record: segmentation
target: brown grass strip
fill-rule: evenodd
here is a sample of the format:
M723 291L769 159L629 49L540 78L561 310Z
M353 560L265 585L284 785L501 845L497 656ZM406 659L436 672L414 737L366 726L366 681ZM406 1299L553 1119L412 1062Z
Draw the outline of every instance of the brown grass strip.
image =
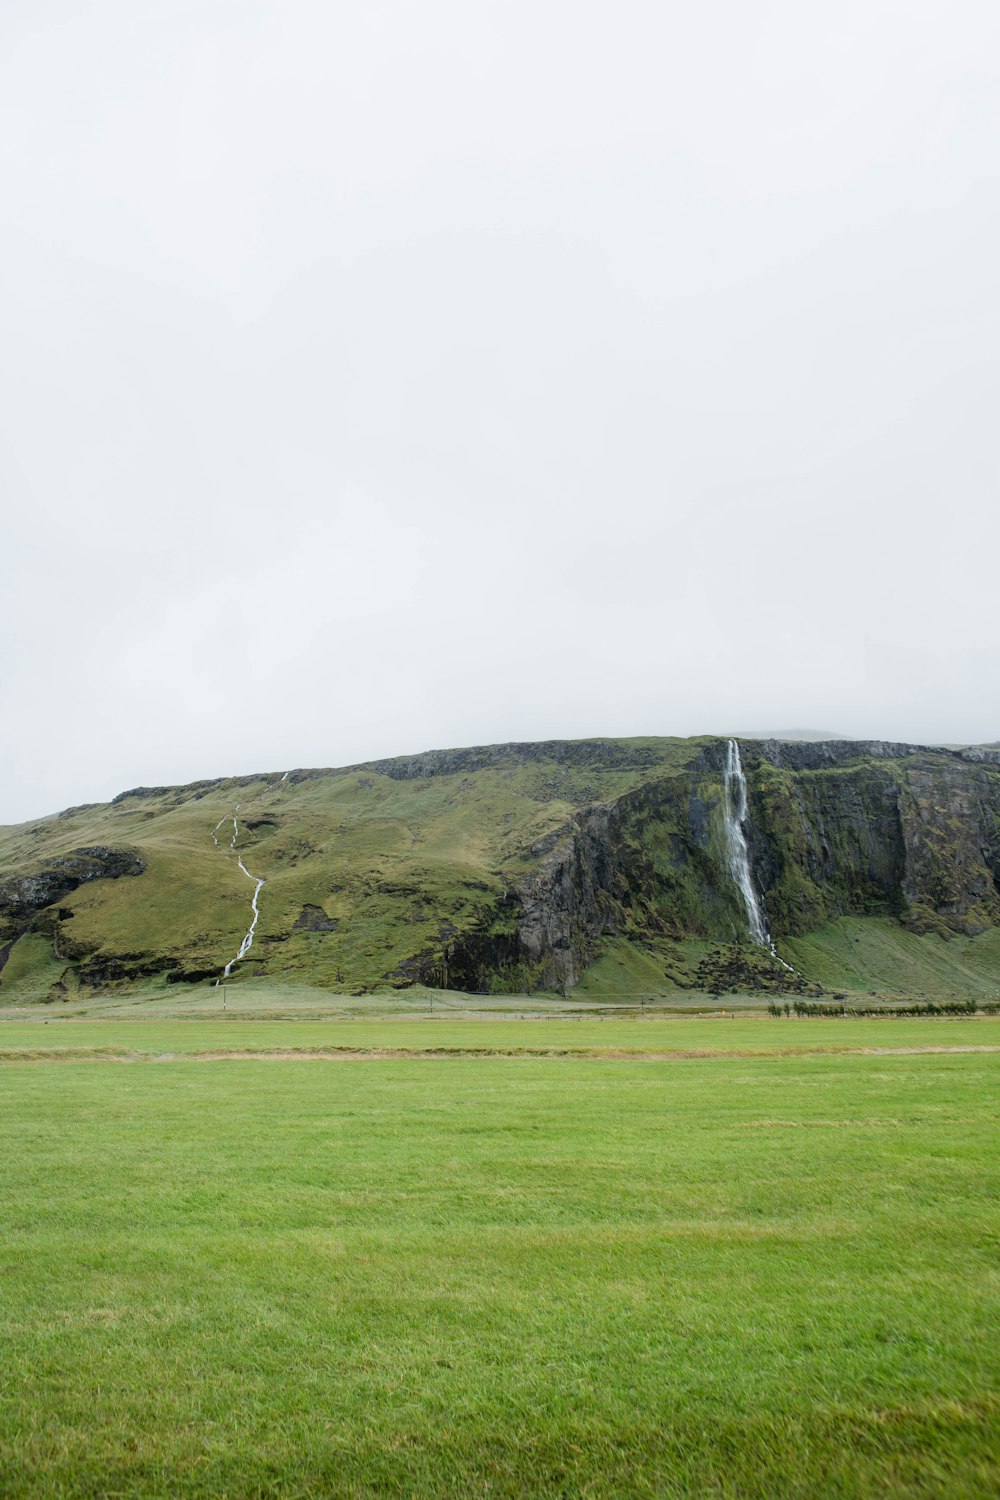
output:
M436 1061L498 1058L531 1060L548 1059L651 1061L724 1060L842 1055L895 1056L999 1053L1000 1045L968 1045L893 1047L836 1046L714 1049L702 1048L643 1050L616 1048L498 1048L443 1047L433 1048L341 1047L246 1049L221 1049L174 1053L149 1053L126 1049L52 1048L0 1049L0 1063L88 1062L141 1063L248 1061L296 1061L423 1060Z

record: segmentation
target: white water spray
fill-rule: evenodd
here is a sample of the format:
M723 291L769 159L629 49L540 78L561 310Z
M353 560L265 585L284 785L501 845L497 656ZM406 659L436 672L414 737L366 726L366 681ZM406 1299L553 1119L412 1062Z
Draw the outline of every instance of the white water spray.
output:
M728 740L725 776L724 819L727 853L730 871L740 890L746 910L750 935L755 943L768 949L774 959L791 973L797 972L778 955L751 874L749 854L744 828L747 811L747 789L736 738Z
M244 936L237 955L226 964L221 979L216 981L216 987L229 976L234 965L245 957L252 945L255 931L260 916L258 900L260 892L265 883L264 879L254 876L245 866L239 853L235 848L239 832L237 815L241 807L237 803L233 818L233 833L230 843L230 847L236 855L238 865L243 874L250 880L255 882L255 889L251 899L252 919L249 929ZM213 840L219 847L219 841L216 835L218 829L227 820L223 817L212 834Z
M752 880L748 848L743 825L747 815L747 791L737 741L731 738L728 742L725 775L724 820L727 854L730 871L740 890L746 909L750 934L755 943L773 950L768 926Z

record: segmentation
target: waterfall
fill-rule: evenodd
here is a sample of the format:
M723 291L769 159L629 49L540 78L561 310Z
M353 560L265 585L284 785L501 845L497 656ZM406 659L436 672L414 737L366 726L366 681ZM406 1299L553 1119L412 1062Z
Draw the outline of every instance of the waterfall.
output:
M747 810L747 791L737 741L729 738L727 752L724 788L724 821L727 855L730 872L739 889L745 905L750 934L754 942L775 952L766 920L752 880L749 855L744 828Z
M255 889L251 901L252 921L241 943L238 954L225 965L222 976L222 980L228 978L234 965L244 958L252 945L256 928L260 915L258 901L261 890L265 883L264 879L254 876L246 867L236 847L239 832L237 816L241 806L237 804L232 820L233 830L230 847L236 855L238 867L247 878L255 883ZM212 832L213 841L219 846L217 831L228 818L223 817ZM216 980L216 988L222 981Z

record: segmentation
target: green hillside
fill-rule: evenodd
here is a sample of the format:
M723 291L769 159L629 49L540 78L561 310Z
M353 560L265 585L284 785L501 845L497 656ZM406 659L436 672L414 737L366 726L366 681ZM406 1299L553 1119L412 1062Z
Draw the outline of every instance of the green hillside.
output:
M354 993L423 985L472 993L536 991L615 997L816 987L893 995L997 994L1000 977L1000 766L996 757L895 746L745 744L748 792L747 836L756 880L779 948L795 975L748 942L746 913L728 865L723 832L724 740L651 738L479 747L341 769L275 773L124 793L114 800L0 831L0 1002L56 1001L123 986L212 984L236 956L250 924L255 879L264 880L252 946L226 982L232 987L259 978Z

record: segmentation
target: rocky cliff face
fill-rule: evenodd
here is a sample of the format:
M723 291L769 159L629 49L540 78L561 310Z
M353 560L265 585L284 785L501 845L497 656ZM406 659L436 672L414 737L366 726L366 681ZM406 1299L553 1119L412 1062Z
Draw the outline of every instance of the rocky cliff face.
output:
M842 915L894 916L914 932L973 935L1000 923L1000 757L994 752L946 752L883 742L783 744L771 741L743 746L749 793L749 842L755 875L775 937L800 935ZM473 990L488 989L499 974L513 987L553 986L566 991L599 951L602 936L632 936L644 941L695 936L728 943L745 939L745 919L728 872L721 842L721 795L725 741L705 746L685 771L643 784L612 802L583 809L537 853L535 868L510 886L500 919L451 940L447 976L429 970L425 977Z
M584 741L473 747L326 771L297 771L125 793L108 806L73 810L33 827L7 831L9 853L0 869L0 969L21 936L68 966L67 982L98 986L163 972L181 982L216 976L238 946L249 919L249 892L226 842L214 843L211 830L241 803L240 849L253 850L250 868L267 878L254 956L239 970L351 989L425 982L453 989L499 993L546 987L568 990L614 937L656 954L662 972L675 965L671 946L683 938L747 948L747 917L728 867L723 829L724 739L698 740ZM1000 752L988 747L954 752L882 742L785 742L741 741L748 793L747 838L754 877L775 938L802 936L844 915L894 918L916 933L975 934L1000 923ZM142 875L110 898L99 896L99 884Z
M1000 776L996 760L971 766L925 760L907 765L902 779L900 809L905 856L902 886L908 924L916 930L960 931L972 934L1000 922Z
M52 932L58 947L55 924L59 921L58 904L82 885L92 881L140 875L145 871L145 863L136 849L94 846L80 848L46 862L36 869L0 878L0 970L6 963L11 950L19 938L35 928Z
M973 934L1000 921L1000 764L967 754L882 745L847 746L774 746L763 744L749 751L751 808L763 890L777 931L801 933L838 914L895 914L914 930Z

